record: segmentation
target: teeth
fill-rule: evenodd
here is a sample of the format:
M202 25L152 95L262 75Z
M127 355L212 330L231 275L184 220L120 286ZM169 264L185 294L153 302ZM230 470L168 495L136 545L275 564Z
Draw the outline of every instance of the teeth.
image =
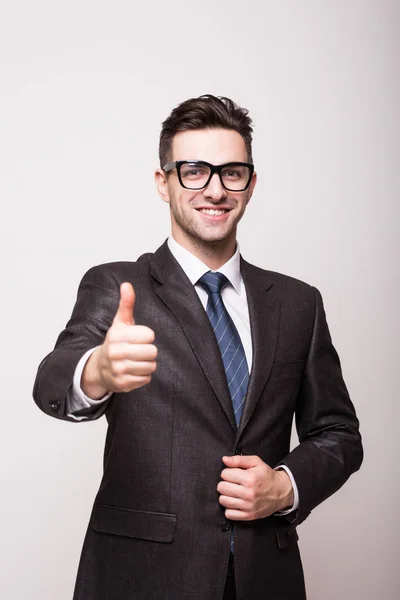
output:
M211 216L216 215L221 215L225 213L226 212L225 210L209 209L200 209L200 211L206 214Z

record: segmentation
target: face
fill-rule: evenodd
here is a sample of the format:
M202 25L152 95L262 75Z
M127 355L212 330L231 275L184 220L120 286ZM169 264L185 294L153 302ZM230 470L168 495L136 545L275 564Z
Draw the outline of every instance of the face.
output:
M256 174L254 173L248 189L242 192L232 192L224 189L217 173L213 175L207 187L201 190L191 190L182 188L175 168L167 174L160 169L156 170L156 181L159 193L163 200L170 205L173 238L186 248L194 244L199 245L221 243L235 244L237 225L243 215L253 192L256 181ZM186 160L203 160L215 165L236 161L247 162L247 153L243 137L236 131L223 129L206 129L178 132L173 139L171 161Z

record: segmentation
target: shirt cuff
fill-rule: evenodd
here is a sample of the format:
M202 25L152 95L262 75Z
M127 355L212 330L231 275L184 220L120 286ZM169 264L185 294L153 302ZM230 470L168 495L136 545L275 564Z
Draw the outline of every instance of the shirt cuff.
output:
M88 350L81 358L76 367L74 374L72 387L67 395L67 415L76 420L81 420L88 419L88 413L93 417L101 408L100 412L104 412L105 408L104 404L114 392L109 392L99 399L93 399L87 396L83 391L80 384L83 371L88 360L91 355L99 346L93 348ZM76 414L83 410L85 414L82 415Z
M278 511L274 514L277 516L284 516L298 509L299 503L299 498L298 489L292 473L289 468L285 465L280 465L273 470L282 469L286 471L289 477L292 484L294 495L294 501L293 505L290 509L282 511Z

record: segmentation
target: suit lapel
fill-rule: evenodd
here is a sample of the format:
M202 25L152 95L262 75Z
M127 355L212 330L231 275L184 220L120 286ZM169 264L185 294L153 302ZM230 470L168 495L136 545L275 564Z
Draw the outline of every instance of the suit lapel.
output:
M230 396L225 373L217 341L208 318L195 289L178 263L171 253L166 241L155 253L150 260L155 292L162 301L174 315L178 321L201 367L225 413L232 427L236 432L236 425Z
M273 284L264 271L252 265L241 259L241 270L246 289L250 320L253 354L252 366L248 388L242 416L237 433L238 440L253 412L268 378L270 373L275 354L279 331L280 309L280 304L273 292Z
M241 259L241 270L246 289L250 320L253 354L253 360L249 384L241 420L238 429L236 425L231 400L218 344L206 313L194 288L181 267L169 250L166 241L155 253L150 260L155 292L177 319L201 367L234 431L237 431L237 439L239 439L253 412L269 376L274 359L279 332L280 304L273 291L273 284L264 271Z

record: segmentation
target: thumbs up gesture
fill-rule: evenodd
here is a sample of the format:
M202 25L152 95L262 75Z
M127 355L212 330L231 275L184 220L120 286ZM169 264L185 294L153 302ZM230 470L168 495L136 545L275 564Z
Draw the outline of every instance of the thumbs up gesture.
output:
M134 316L135 294L133 287L129 282L123 282L120 287L120 302L112 324L107 333L103 344L93 352L84 368L81 381L81 386L84 392L93 399L100 398L108 391L121 392L128 392L148 384L156 368L157 347L153 344L155 335L153 330L145 326L135 325Z

